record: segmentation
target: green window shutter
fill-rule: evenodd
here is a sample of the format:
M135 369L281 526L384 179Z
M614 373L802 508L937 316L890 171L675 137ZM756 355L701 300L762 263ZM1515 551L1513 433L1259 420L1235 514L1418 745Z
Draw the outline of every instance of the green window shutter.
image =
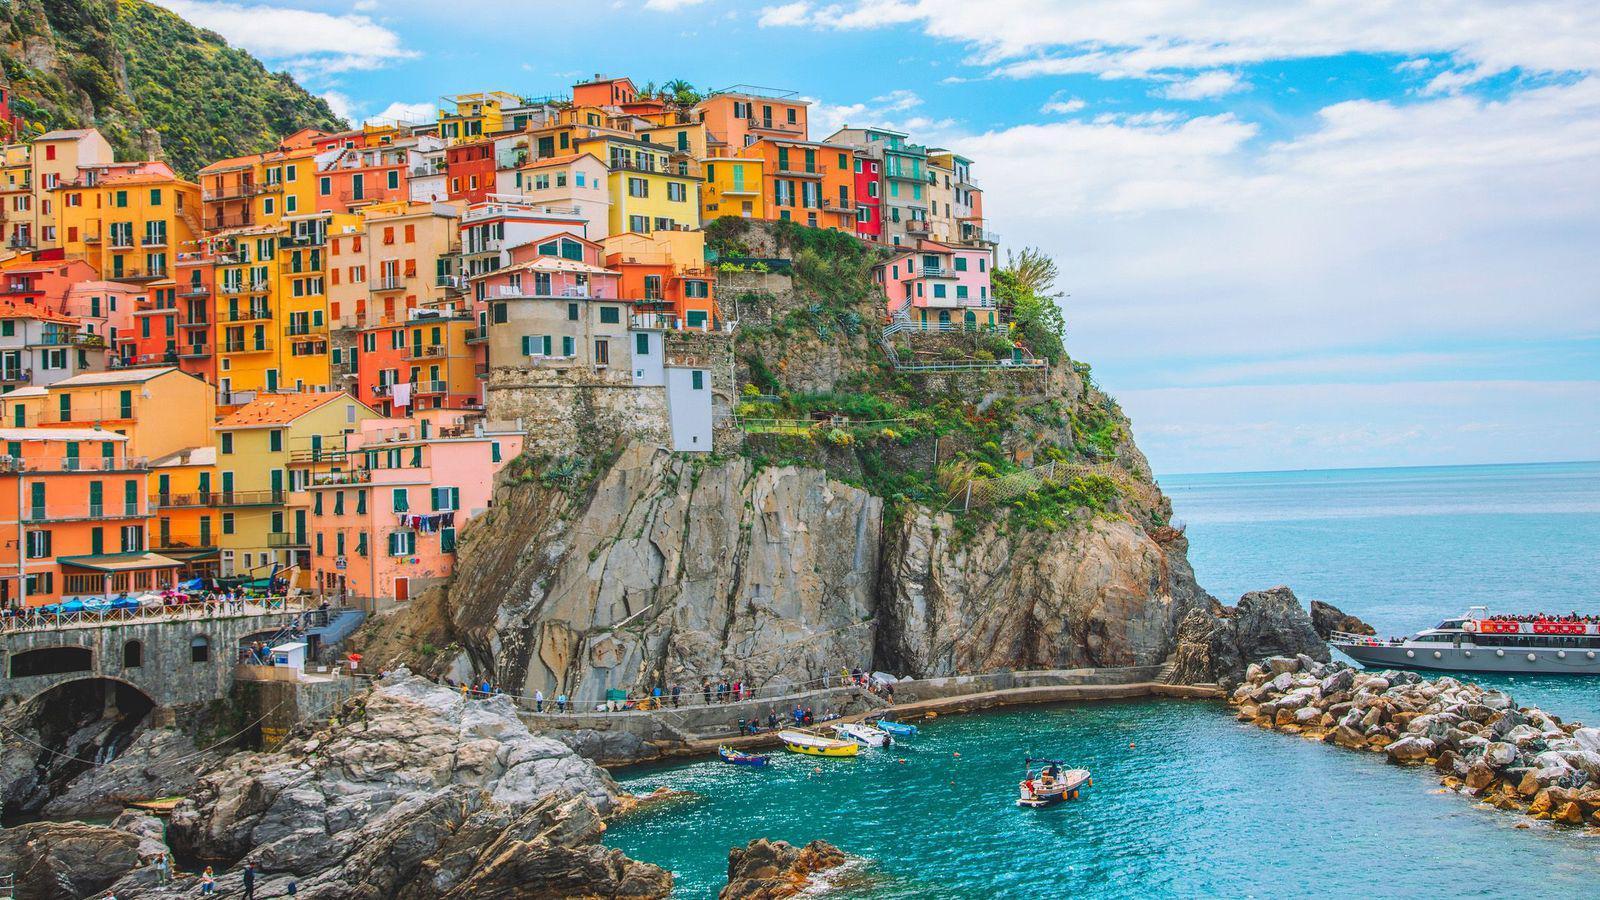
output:
M313 492L313 515L323 515L323 496L322 492Z
M575 356L575 339L571 336L562 336L562 350L563 356L570 357Z
M552 338L548 335L542 336L542 354L547 357L552 355Z
M527 335L523 335L521 341L522 356L532 356L531 343L532 337Z
M649 337L647 333L641 332L636 333L636 355L645 356L649 354Z
M448 553L453 553L456 548L456 532L454 528L441 528L440 547L441 552Z
M397 488L393 490L393 512L405 512L409 511L407 489L403 488Z
M502 453L501 444L497 441L493 441L491 444L491 462L498 462L502 461Z
M356 493L356 514L366 514L366 490L358 490Z
M96 555L100 555L104 553L104 535L103 528L99 527L94 527L91 532L91 554Z

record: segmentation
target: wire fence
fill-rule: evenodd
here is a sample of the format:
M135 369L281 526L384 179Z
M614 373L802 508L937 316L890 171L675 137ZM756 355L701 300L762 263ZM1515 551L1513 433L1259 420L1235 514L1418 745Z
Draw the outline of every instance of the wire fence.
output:
M988 478L968 478L959 494L963 511L1005 502L1030 493L1061 485L1073 478L1093 475L1110 478L1121 484L1126 480L1126 473L1116 466L1075 464L1053 461L1024 471Z

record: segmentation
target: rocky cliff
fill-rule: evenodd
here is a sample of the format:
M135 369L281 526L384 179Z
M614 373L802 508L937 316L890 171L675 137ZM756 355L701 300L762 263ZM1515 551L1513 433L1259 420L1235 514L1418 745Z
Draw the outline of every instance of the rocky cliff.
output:
M1158 665L1168 657L1185 614L1210 615L1215 603L1198 587L1186 557L1187 546L1118 406L1091 383L1087 367L1064 358L1037 371L982 366L952 371L896 371L870 336L882 327L881 300L862 279L873 253L841 236L788 226L743 227L747 250L793 257L793 275L723 273L723 304L742 316L734 337L742 441L707 457L675 454L619 433L571 457L526 457L509 469L493 509L465 529L454 580L397 615L377 618L363 638L378 663L402 661L438 675L491 677L508 690L599 700L607 689L641 690L726 676L761 685L804 683L857 666L916 676L1062 667ZM902 358L996 359L985 347L1014 335L957 333L913 338Z

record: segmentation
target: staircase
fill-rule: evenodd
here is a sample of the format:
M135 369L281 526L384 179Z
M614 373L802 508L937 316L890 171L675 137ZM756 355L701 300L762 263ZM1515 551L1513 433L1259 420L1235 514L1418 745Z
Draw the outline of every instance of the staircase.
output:
M1169 658L1164 664L1153 680L1155 683L1164 684L1171 684L1172 675L1176 667L1176 661Z

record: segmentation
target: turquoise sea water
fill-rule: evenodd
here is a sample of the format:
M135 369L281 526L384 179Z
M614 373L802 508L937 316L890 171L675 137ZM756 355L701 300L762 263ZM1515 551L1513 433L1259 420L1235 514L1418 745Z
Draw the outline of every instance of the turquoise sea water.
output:
M777 755L769 771L751 771L709 761L620 772L622 784L636 792L666 786L695 792L698 799L642 813L613 825L606 843L675 871L681 897L712 897L725 878L727 849L759 836L802 842L821 837L871 862L838 895L873 898L945 898L1386 896L1570 897L1591 895L1600 872L1600 839L1539 826L1517 831L1518 816L1478 809L1460 797L1440 793L1430 773L1389 766L1377 755L1356 754L1239 725L1217 704L1176 701L1140 701L1029 708L937 719L900 747L846 761ZM1411 632L1474 602L1512 611L1552 608L1597 611L1595 530L1600 524L1600 464L1187 476L1162 479L1188 529L1200 582L1225 601L1250 589L1288 582L1301 596L1331 601L1389 633ZM1060 754L1092 769L1096 781L1082 802L1043 810L1023 810L1013 805L1022 756ZM1501 682L1520 699L1570 717L1600 722L1600 680L1517 678Z

